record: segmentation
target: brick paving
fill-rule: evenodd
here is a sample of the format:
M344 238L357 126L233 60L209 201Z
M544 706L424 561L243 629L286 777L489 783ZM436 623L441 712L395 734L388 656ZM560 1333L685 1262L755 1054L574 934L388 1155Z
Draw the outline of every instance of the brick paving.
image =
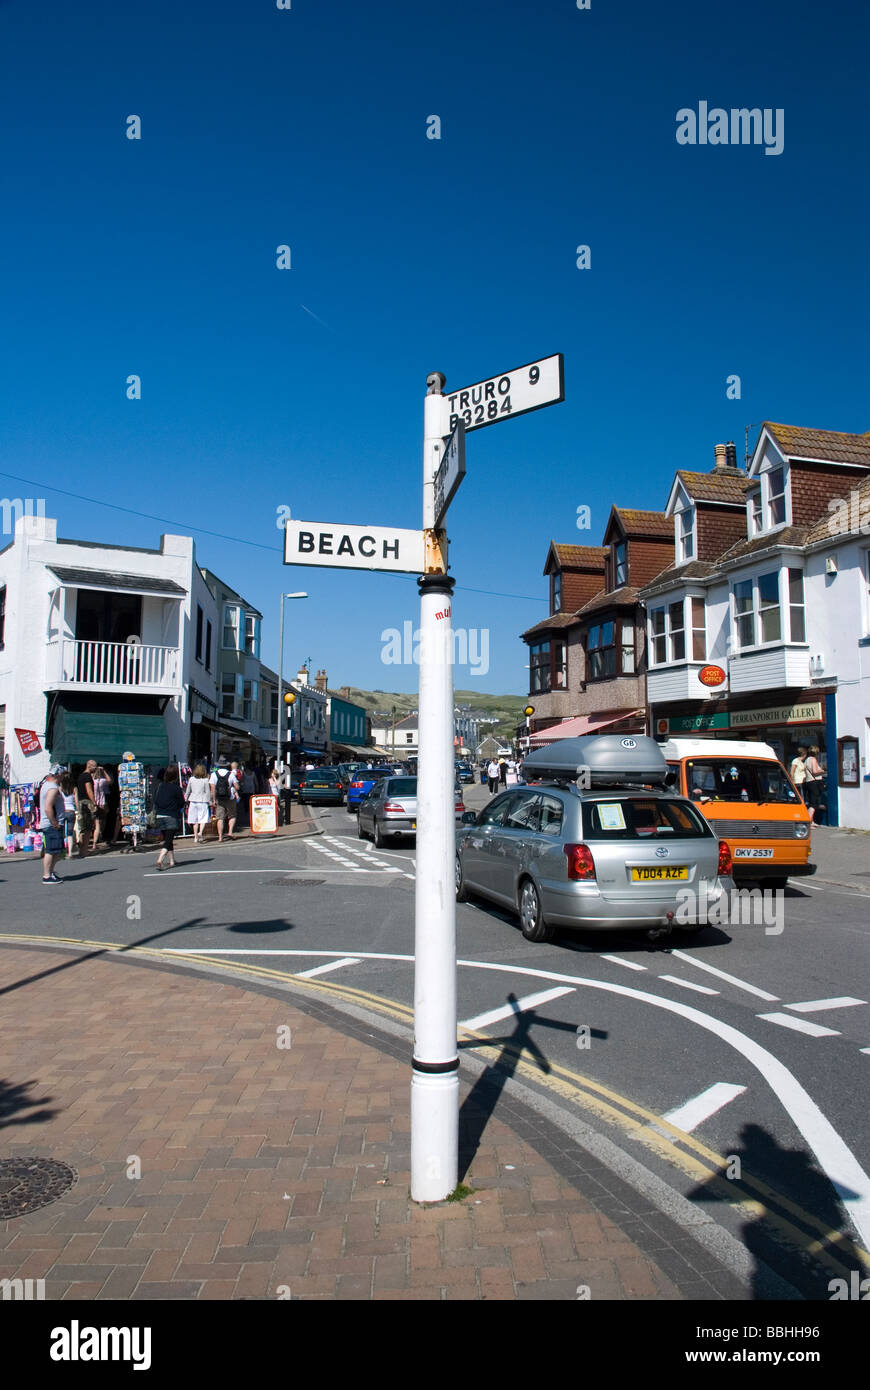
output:
M77 1184L60 1199L36 1212L0 1223L0 1278L45 1278L47 1299L519 1299L574 1300L585 1285L592 1299L680 1299L683 1295L660 1267L496 1114L488 1118L466 1181L475 1190L465 1200L420 1208L409 1200L409 1063L347 1031L341 1016L319 1005L317 1015L270 990L122 958L13 946L0 948L0 984L4 1013L0 1059L0 1158L30 1155L60 1159L78 1170Z

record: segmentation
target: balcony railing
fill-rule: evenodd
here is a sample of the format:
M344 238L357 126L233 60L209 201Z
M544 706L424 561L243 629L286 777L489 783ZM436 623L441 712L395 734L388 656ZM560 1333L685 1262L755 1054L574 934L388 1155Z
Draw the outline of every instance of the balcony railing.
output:
M177 689L179 685L180 653L177 647L64 639L51 645L60 652L55 683L61 685L75 685L120 690L130 690L146 688Z

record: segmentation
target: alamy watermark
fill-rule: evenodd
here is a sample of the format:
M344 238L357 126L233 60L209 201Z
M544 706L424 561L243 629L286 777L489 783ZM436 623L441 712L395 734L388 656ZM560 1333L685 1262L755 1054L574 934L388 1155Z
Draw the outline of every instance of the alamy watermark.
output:
M18 521L23 517L25 521L25 532L30 535L40 535L45 519L45 499L1 498L0 503L0 514L2 514L2 534L7 535L14 535Z
M870 535L870 494L861 495L858 490L852 488L848 498L838 498L830 499L827 504L830 515L828 525L829 532L832 536L856 533L863 535Z
M422 659L435 665L445 659L448 664L468 667L472 676L482 677L488 673L490 666L490 629L451 629L446 642L436 633L431 642L432 652L427 651L427 633L415 628L411 620L405 620L401 631L397 628L384 629L381 634L381 662L386 665L419 665ZM451 609L445 608L436 618L449 619Z
M710 925L748 925L763 926L767 935L780 935L784 929L784 893L780 890L764 891L760 889L733 889L730 893L716 889L709 891L705 883L699 890L692 887L678 890L675 923L682 926L703 923Z
M698 103L697 113L693 108L681 108L676 114L677 127L675 139L680 145L734 145L763 144L765 155L780 155L784 147L784 108L730 108L709 107L708 102L703 100Z

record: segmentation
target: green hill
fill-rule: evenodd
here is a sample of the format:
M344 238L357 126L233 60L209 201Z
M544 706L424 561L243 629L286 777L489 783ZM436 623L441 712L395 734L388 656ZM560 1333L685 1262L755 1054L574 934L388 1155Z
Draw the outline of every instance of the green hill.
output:
M513 739L517 726L523 722L523 711L529 697L516 695L496 695L470 690L454 690L454 703L455 707L466 706L475 717L495 720L494 724L483 729L482 733L493 732L497 735ZM418 706L418 696L416 692L393 692L382 690L369 691L354 687L347 687L350 699L366 708L370 712L378 711L388 713L395 709L397 720L416 710ZM340 687L332 685L337 694Z

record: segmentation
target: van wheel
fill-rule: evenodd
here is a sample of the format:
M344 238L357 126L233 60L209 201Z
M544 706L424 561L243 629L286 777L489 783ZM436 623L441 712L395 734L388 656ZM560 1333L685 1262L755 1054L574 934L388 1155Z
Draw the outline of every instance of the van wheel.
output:
M468 891L463 878L461 858L457 853L455 857L455 895L456 901L461 903L468 901Z
M532 881L528 879L523 882L520 895L520 917L522 933L526 940L537 943L552 940L553 930L544 920L538 891Z

